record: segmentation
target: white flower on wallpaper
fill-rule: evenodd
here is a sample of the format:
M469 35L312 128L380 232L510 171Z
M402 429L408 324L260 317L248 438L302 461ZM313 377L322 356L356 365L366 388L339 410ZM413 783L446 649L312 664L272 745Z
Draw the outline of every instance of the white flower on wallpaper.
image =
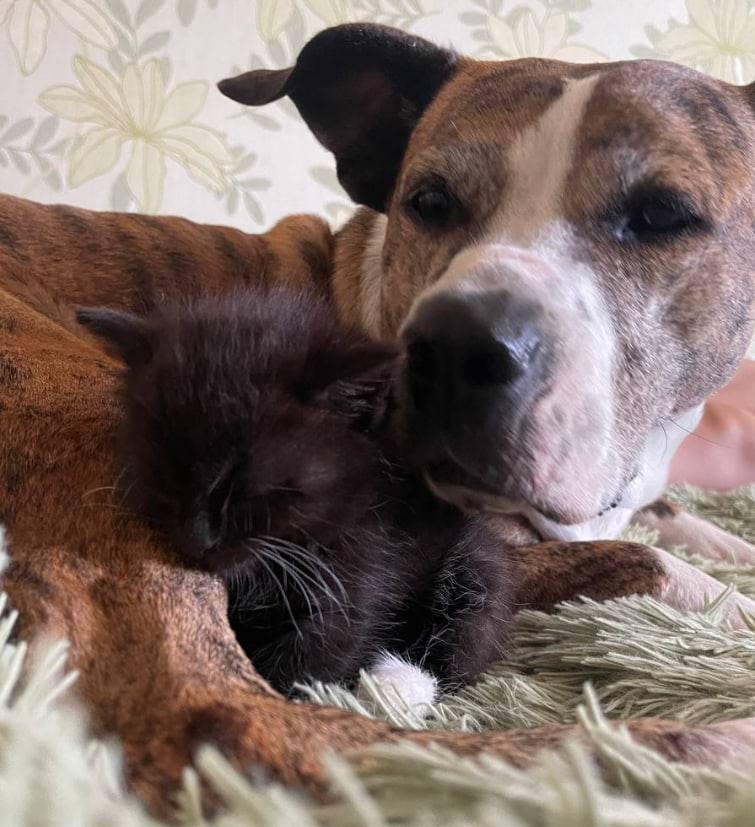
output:
M344 22L368 20L407 29L421 19L434 14L427 11L420 0L256 0L255 7L257 32L263 41L270 44L285 36L292 46L300 48L308 37L320 28L337 25ZM314 27L305 25L305 15L313 16L318 24Z
M633 51L640 56L660 57L688 65L727 81L740 84L750 82L755 75L755 0L686 0L687 22L681 22L671 19L665 33L649 26L646 31L653 48L636 47Z
M295 27L302 38L304 34L302 12L308 9L315 14L324 25L329 26L351 20L356 9L349 8L355 4L346 0L302 0L298 3L293 0L257 0L255 6L257 31L261 38L268 43L277 40L294 22ZM301 39L297 46L303 45L303 39Z
M222 134L211 128L192 121L204 107L209 85L203 81L183 82L167 92L160 62L154 58L141 65L128 65L121 80L101 66L77 54L74 60L74 71L80 86L61 85L46 89L38 98L41 105L61 118L90 125L81 136L68 155L68 184L74 188L111 170L119 160L124 147L130 152L126 176L127 185L140 211L152 213L159 211L162 201L167 158L174 160L197 182L216 192L227 191L232 183L227 171L236 161Z
M184 26L191 25L197 12L197 8L198 4L197 0L177 0L176 7L177 16L180 22ZM210 9L216 9L220 0L205 0Z
M0 26L7 27L7 35L22 73L28 76L37 69L46 52L51 13L57 16L62 23L86 42L102 49L110 49L116 45L117 37L109 17L102 9L102 3L95 0L0 0Z
M350 19L352 13L349 7L354 4L344 0L307 0L307 4L326 26L332 26Z
M295 11L295 3L291 0L259 0L256 4L256 23L257 31L262 39L269 42L277 39L287 26Z
M473 36L484 45L480 52L481 57L513 59L527 57L541 57L576 62L594 62L607 60L603 53L587 45L573 42L571 38L580 28L572 16L556 4L545 4L542 9L536 10L526 7L519 7L504 15L506 5L496 0L477 0L476 5L483 10L463 13L459 18L474 27Z

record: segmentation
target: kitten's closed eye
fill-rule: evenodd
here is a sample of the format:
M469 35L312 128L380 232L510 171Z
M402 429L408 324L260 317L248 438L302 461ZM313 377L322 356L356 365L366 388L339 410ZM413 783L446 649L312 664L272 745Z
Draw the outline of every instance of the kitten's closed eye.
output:
M196 562L210 562L205 557L226 537L228 512L237 476L241 468L239 464L228 461L223 466L208 488L203 503L198 503L188 516L184 541L186 553Z

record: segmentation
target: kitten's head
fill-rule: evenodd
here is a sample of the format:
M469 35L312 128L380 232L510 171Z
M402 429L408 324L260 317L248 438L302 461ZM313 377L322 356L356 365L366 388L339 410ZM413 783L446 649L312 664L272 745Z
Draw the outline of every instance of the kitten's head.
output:
M324 545L358 525L380 496L382 456L373 434L386 419L396 362L396 353L334 323L330 309L311 298L277 290L243 293L203 301L147 319L105 309L82 309L78 314L79 321L107 343L126 363L124 448L141 505L157 527L179 547L185 560L213 571L226 572L257 557L249 551L269 537L304 545L314 540Z

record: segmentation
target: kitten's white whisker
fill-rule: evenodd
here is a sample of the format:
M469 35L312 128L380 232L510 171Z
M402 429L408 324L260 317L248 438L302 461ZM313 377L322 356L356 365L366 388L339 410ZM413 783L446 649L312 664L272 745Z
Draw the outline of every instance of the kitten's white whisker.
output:
M289 575L297 586L307 604L310 617L314 617L313 600L322 624L323 619L321 609L312 590L302 578L303 572L297 572L293 566L281 557L278 549L269 544L264 544L260 549L267 557L270 560L279 566L283 570L284 576Z
M116 485L110 485L104 486L96 487L85 492L81 495L81 499L86 498L96 493L103 491L112 491L116 489Z
M335 605L341 607L334 594L317 570L312 568L309 563L305 558L295 558L284 563L291 566L292 573L295 571L299 577L303 578L310 586L302 585L302 590L311 588L310 593L317 606L320 622L323 623L323 617L321 605L315 594L314 590L317 589L325 594ZM293 549L283 547L278 549L278 553L283 552L290 553ZM285 559L281 557L282 562Z
M318 589L334 600L334 596L320 576L313 576L312 570L304 565L307 561L299 560L287 560L282 554L289 549L279 546L278 542L267 539L266 544L267 552L273 554L277 563L288 572L295 581L308 605L310 616L315 616L312 607L313 602L322 625L323 621L322 609L315 590ZM314 570L314 575L319 574Z
M303 547L292 542L268 537L262 538L290 555L298 565L302 576L306 573L313 584L319 585L320 589L336 604L340 607L349 602L349 597L343 584L332 569L321 559L315 554ZM340 599L326 581L324 575L329 575L340 594Z
M309 563L312 567L316 566L320 568L322 572L330 576L341 595L341 599L339 600L322 578L322 574L318 576L322 584L322 589L328 593L332 600L339 605L349 602L349 597L341 581L336 575L332 568L319 557L308 549L304 547L289 541L274 541L283 544L294 554L298 554L300 559ZM293 527L302 533L310 539L312 543L319 546L315 539L299 526L294 524Z
M302 574L306 573L309 579L331 598L335 602L340 603L333 591L326 581L324 575L330 575L345 599L345 591L340 581L331 569L314 555L297 546L288 544L279 546L280 550L288 553L302 570Z
M320 583L322 589L332 595L330 588L323 578L323 574L329 574L337 584L344 597L346 596L343 586L329 565L308 549L287 540L281 540L274 537L263 537L262 539L280 549L285 551L297 560L307 565L307 569L317 578Z
M285 605L297 634L300 639L304 639L300 628L297 623L285 590L285 589L276 575L272 566L267 561L264 555L259 553L259 549L256 549L250 546L249 549L252 553L255 553L258 560L265 568L280 591L282 599Z

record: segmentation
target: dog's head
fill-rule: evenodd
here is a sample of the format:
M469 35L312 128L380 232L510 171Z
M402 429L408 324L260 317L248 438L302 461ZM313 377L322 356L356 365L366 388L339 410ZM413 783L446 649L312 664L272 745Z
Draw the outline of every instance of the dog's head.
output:
M754 281L755 97L754 87L734 87L673 64L649 60L580 66L536 59L488 63L465 58L404 33L374 25L347 25L324 31L308 43L293 69L250 72L219 84L223 93L246 104L261 104L289 95L320 142L335 154L340 181L354 200L376 211L361 263L366 320L382 335L401 334L408 349L406 421L431 482L444 497L494 508L530 512L562 524L588 521L616 503L644 497L670 456L663 430L674 444L696 421L702 401L732 374L751 336Z

